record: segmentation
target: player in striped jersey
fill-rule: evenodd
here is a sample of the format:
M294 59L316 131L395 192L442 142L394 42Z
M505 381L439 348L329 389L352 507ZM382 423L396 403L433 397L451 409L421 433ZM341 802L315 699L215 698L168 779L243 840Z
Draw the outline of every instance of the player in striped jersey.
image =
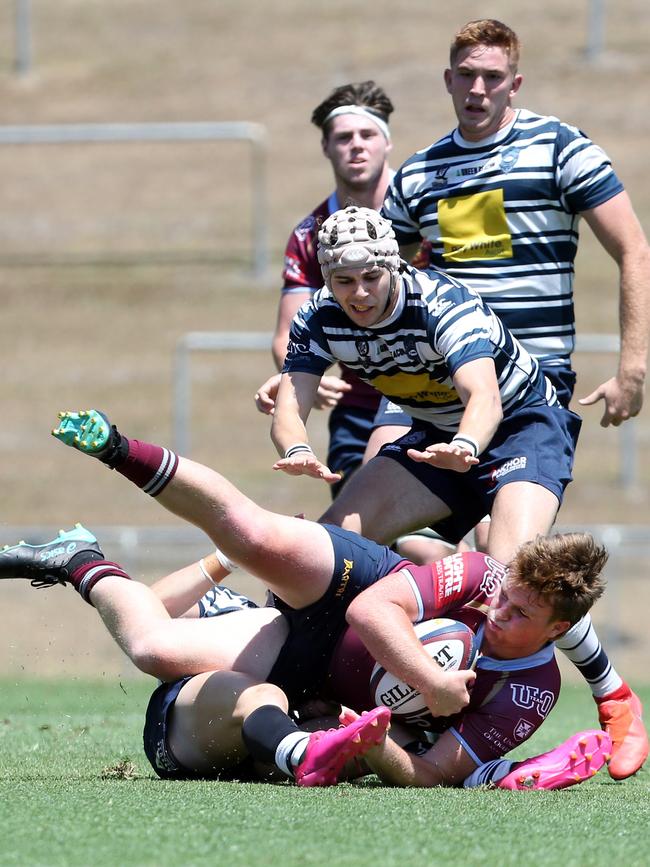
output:
M578 129L559 120L511 106L523 80L517 69L520 47L516 33L496 20L472 21L457 34L451 46L450 65L444 74L458 120L458 128L408 159L397 172L384 203L384 215L390 218L405 258L411 245L426 239L431 243L431 262L477 290L531 354L537 356L568 406L575 380L570 358L575 342L573 280L580 216L586 221L620 269L621 355L617 374L580 402L586 405L605 399L602 425L617 424L641 411L646 366L649 323L650 250L628 197L606 154Z
M605 400L601 425L618 424L641 411L647 358L649 317L650 249L628 198L605 153L578 129L558 119L511 107L523 79L517 69L520 47L516 34L501 22L489 19L469 22L453 39L445 80L458 120L458 128L413 156L397 171L382 210L391 219L404 255L424 237L431 246L431 265L443 268L477 290L531 354L536 355L565 405L569 404L576 379L570 363L575 340L573 281L580 216L584 217L620 270L621 354L617 374L580 401L584 406ZM383 424L390 409L394 423L406 423L384 399L376 417Z
M571 473L572 456L579 429L578 417L559 404L554 387L543 377L538 364L508 332L475 292L440 272L428 276L401 262L390 224L372 210L351 208L335 213L321 228L319 255L326 287L301 309L292 326L291 339L275 410L272 435L281 457L274 468L333 481L337 476L315 456L307 442L305 425L321 375L334 360L341 360L416 418L412 429L357 472L322 518L388 544L407 531L445 519L447 536L456 542L485 514L491 511L490 554L505 563L513 547L551 527Z

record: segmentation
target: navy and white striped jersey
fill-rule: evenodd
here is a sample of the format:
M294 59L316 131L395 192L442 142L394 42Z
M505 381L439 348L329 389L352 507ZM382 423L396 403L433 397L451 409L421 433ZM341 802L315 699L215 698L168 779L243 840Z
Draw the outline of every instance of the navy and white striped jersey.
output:
M511 124L480 142L465 141L457 130L409 158L399 169L387 193L382 213L391 220L399 243L405 245L426 239L432 244L431 263L476 289L528 351L548 365L568 364L575 340L575 320L573 300L574 262L577 250L579 214L611 199L624 190L606 154L577 129L554 118L541 116L526 110L517 110Z
M304 372L321 376L334 361L341 361L411 415L452 433L457 431L464 407L452 383L452 377L462 365L486 356L494 360L504 413L527 403L557 403L556 391L541 372L538 363L510 334L477 293L438 271L422 272L406 265L398 281L398 300L395 308L386 320L370 328L354 325L325 286L300 308L293 321L283 372Z

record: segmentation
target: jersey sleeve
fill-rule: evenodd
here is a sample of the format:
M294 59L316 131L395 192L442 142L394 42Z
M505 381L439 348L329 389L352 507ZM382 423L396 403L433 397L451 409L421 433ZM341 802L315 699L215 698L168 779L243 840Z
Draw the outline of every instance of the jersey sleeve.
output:
M287 243L284 260L282 293L303 292L313 293L323 286L322 273L317 259L318 233L319 227L334 206L333 196L324 201L295 227Z
M329 351L328 344L319 321L318 310L314 299L302 305L293 320L290 328L288 348L283 367L281 373L292 373L296 372L307 373L322 376L328 368L335 360Z
M314 215L310 215L294 229L288 241L285 251L282 278L283 282L282 293L301 292L308 292L312 293L322 286L323 282L320 267L317 260L315 241L316 222Z
M556 180L560 189L561 199L569 213L580 213L598 206L623 191L624 187L613 170L610 159L602 149L596 145L580 130L567 124L560 124L556 142Z
M451 376L466 363L485 357L494 358L494 347L491 341L492 323L490 316L479 297L463 286L451 284L428 304L432 315L430 321L433 325L432 346L444 358Z
M400 246L404 246L419 243L422 239L417 221L411 215L402 188L403 172L407 169L408 163L395 173L395 175L388 188L381 210L381 215L390 220L397 240Z
M465 552L451 555L424 566L409 565L404 571L411 583L414 594L418 603L418 622L442 616L471 602L478 604L488 604L493 595L497 592L505 573L505 567L487 555L477 552Z

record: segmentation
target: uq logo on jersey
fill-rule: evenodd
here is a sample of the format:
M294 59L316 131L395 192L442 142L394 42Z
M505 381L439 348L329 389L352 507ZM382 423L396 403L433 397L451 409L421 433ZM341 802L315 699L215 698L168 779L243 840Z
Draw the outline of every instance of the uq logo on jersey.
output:
M485 571L483 575L479 590L484 593L487 598L494 596L501 584L505 576L506 570L505 566L486 555L485 558Z
M554 694L549 690L541 690L537 687L531 686L526 684L510 683L513 703L517 706L529 710L534 710L544 720L552 708L554 703Z

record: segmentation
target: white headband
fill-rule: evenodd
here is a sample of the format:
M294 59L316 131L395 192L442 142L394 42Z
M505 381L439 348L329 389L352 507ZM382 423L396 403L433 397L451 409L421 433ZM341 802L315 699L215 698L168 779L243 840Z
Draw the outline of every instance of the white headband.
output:
M334 117L346 114L353 114L367 117L375 123L389 143L391 140L390 132L386 122L378 116L364 107L356 104L354 105L348 105L340 106L332 110L326 117L323 122L323 127Z

